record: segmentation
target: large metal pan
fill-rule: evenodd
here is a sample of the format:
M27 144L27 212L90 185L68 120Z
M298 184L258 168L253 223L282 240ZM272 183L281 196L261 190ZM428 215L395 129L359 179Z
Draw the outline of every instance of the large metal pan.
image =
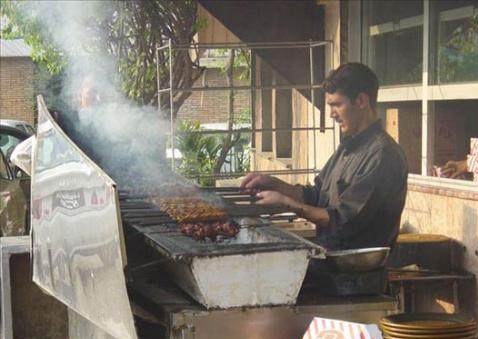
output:
M365 272L374 270L384 266L390 250L390 247L377 247L373 248L365 248L348 250L334 251L330 251L326 252L326 258L325 262L328 268L331 270L343 272Z

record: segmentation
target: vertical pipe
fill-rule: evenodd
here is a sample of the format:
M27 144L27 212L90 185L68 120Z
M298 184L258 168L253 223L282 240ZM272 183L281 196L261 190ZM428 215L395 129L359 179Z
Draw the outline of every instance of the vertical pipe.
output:
M333 142L334 148L334 152L337 148L337 144L341 143L340 142L340 135L337 130L339 127L336 126L335 119L333 122L334 126L333 130L333 134L334 144ZM334 69L334 44L333 42L329 44L328 45L330 49L330 71Z
M158 114L160 114L161 108L161 96L162 96L160 92L160 77L159 58L159 50L157 44L156 47L156 63L157 81L157 94L158 100Z
M429 173L429 169L433 164L433 143L434 135L433 112L429 110L428 93L429 65L429 31L430 15L429 11L430 5L429 0L424 0L423 4L424 8L423 23L423 33L422 76L422 147L421 170L421 174L427 176Z
M251 147L255 149L256 139L256 129L255 114L256 104L255 100L256 96L256 78L255 80L256 74L256 63L255 61L256 55L252 49L250 50L251 56L250 76L251 94L250 100L251 120L252 133L251 136Z
M312 109L313 129L314 127L313 134L313 140L314 164L313 168L316 169L317 165L316 139L316 120L315 97L315 92L313 87L314 83L314 78L313 55L313 51L312 42L313 41L309 40L309 60L310 82L310 93L311 97Z
M172 156L171 167L174 172L175 166L175 144L174 123L174 119L173 115L174 115L173 84L173 65L172 46L172 42L170 38L169 41L169 61L170 93L170 128L171 144Z

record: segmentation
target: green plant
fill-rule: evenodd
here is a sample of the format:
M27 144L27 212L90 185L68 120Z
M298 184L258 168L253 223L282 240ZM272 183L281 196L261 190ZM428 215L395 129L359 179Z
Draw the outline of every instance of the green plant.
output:
M234 133L230 146L225 140L228 135L224 135L197 133L203 131L198 121L177 120L176 148L181 152L182 157L179 161L179 171L184 175L190 178L197 178L198 183L204 186L214 186L215 182L214 177L199 177L200 174L219 174L224 164L233 165L233 172L242 172L248 170L250 161L249 154L249 150L250 138L241 136L241 133ZM228 147L227 152L228 156L222 159L221 155L224 147Z
M444 23L440 39L445 40L443 45L439 47L439 81L443 83L447 82L466 81L476 80L478 76L478 14L475 14L455 27L449 34Z
M156 48L164 45L170 39L175 44L191 44L198 30L207 23L197 18L197 2L192 0L175 1L165 0L138 1L140 0L123 1L59 2L2 0L0 8L0 17L8 19L2 21L1 34L3 39L11 39L22 38L31 47L33 60L53 75L57 75L65 71L71 63L72 56L85 55L92 55L95 61L97 56L106 56L115 61L113 73L121 75L116 77L117 85L127 97L141 104L157 105L158 101L157 87L165 88L169 86L169 59L168 48L156 53ZM173 87L190 87L203 74L198 59L186 50L174 51L173 80ZM174 95L175 116L179 108L192 92L181 91ZM169 107L169 96L165 93L161 98L161 108ZM158 64L160 77L158 82L156 64ZM72 30L67 32L64 28L71 26Z
M182 120L177 120L177 128L176 145L182 155L179 167L180 172L188 177L193 178L199 174L204 173L212 173L216 162L217 155L220 150L220 140L215 136L208 136L197 132L201 130L200 123ZM209 178L198 180L201 185L210 186L214 183Z

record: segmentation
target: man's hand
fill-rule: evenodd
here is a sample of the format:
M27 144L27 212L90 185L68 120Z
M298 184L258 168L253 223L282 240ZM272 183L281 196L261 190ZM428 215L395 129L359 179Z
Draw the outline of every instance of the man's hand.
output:
M295 212L298 216L303 217L316 224L317 227L324 227L328 226L330 218L328 213L326 209L318 207L307 205L291 198L285 195L275 191L263 191L255 195L261 200L257 200L256 204L266 205L271 204L281 205L287 207L291 212Z
M467 173L467 165L466 160L462 160L464 161L448 161L442 169L442 175L449 178L456 178Z
M281 185L282 181L276 178L270 176L257 173L251 173L246 176L242 182L240 187L244 190L250 192L257 192L261 190L278 190L279 186Z
M242 190L251 194L255 194L262 191L276 191L297 201L303 202L303 194L301 186L297 186L291 185L277 178L257 173L250 173L245 177L240 186Z
M257 192L256 196L259 200L255 203L258 204L264 204L264 205L268 204L289 205L290 205L291 201L292 200L288 197L276 191L263 191L258 193Z

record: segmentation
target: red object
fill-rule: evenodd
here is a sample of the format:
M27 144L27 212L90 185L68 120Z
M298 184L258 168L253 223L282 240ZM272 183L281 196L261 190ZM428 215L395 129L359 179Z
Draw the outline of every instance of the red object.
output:
M97 192L93 192L93 193L91 197L91 204L93 205L97 205L98 203L98 199L96 193Z

